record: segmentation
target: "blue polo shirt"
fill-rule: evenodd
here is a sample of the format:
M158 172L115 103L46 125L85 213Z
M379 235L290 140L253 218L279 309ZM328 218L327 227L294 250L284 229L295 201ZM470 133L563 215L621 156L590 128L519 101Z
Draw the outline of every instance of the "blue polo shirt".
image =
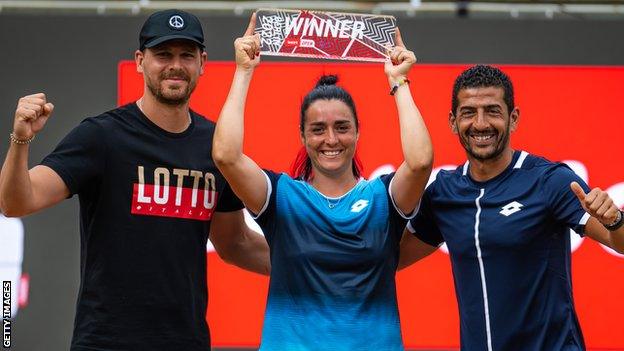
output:
M450 255L460 316L461 350L585 350L583 338L573 303L571 272L571 255L569 227L582 234L589 217L570 188L570 183L575 180L588 192L588 186L565 164L552 162L517 150L509 167L496 177L485 182L471 180L468 162L453 171L440 171L435 181L426 189L418 214L408 225L408 229L424 242L436 246L446 242Z
M294 179L285 174L266 172L269 188L267 202L257 219L270 247L272 269L260 350L294 351L301 350L403 350L396 295L395 274L397 268L399 243L407 220L395 207L389 191L392 174L371 180L361 180L348 193L338 198L326 197L306 182Z

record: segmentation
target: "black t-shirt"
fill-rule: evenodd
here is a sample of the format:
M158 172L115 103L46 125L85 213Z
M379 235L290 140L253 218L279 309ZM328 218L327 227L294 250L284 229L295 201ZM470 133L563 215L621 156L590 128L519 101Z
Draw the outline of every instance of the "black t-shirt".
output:
M206 247L212 211L232 211L242 209L242 204L234 195L212 160L211 153L215 124L192 111L190 128L181 133L169 133L153 123L132 103L95 117L86 119L65 137L57 148L41 162L56 171L64 181L72 194L78 194L80 202L81 260L81 280L71 350L208 350L211 344L205 316L207 306Z

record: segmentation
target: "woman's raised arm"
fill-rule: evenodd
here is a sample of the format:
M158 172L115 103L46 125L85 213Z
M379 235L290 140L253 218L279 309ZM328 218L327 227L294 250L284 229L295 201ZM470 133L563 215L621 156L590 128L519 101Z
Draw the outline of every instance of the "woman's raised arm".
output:
M259 52L260 46L258 34L253 34L257 15L253 14L245 34L234 42L236 62L236 69L228 96L219 116L214 136L212 154L215 163L226 179L234 192L243 202L250 211L257 214L263 207L267 199L267 183L265 174L259 166L242 152L244 133L244 111L248 89L253 75L253 71L260 61Z
M423 119L413 100L409 87L409 82L407 74L416 61L415 54L405 48L400 33L397 27L396 40L397 45L390 51L390 59L385 65L385 71L395 99L399 117L402 149L404 157L404 161L397 170L392 183L391 192L396 205L404 214L408 215L412 213L418 204L428 180L433 165L433 148L429 134Z

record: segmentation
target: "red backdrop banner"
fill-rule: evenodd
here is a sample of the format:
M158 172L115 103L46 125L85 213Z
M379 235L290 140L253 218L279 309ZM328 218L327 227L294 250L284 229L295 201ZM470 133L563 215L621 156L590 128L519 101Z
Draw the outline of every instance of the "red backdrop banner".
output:
M512 137L512 146L557 161L565 161L592 186L606 189L620 207L624 207L623 116L619 109L624 99L624 67L500 66L515 83L516 103L521 110L519 128ZM361 125L359 154L363 161L365 177L379 170L397 167L402 160L397 113L381 64L305 63L286 63L264 62L257 69L251 85L246 107L245 152L264 168L287 172L301 145L298 128L299 106L303 97L313 86L320 74L335 73L341 78L339 84L351 92L356 103ZM624 258L590 239L583 240L574 233L572 267L575 302L588 347L594 349L624 349ZM454 348L459 346L459 323L450 263L447 254L439 250L431 256L398 273L397 278L401 320L405 346L412 348ZM210 297L208 316L214 346L255 346L259 344L268 279L224 264L212 251L207 261ZM435 152L435 168L462 164L465 159L463 150L448 125L452 85L455 78L468 65L417 65L410 74L410 88L432 135ZM208 62L191 101L192 109L215 121L227 95L235 66L233 62ZM141 97L143 86L142 76L136 72L134 61L124 61L119 64L118 104L122 105Z

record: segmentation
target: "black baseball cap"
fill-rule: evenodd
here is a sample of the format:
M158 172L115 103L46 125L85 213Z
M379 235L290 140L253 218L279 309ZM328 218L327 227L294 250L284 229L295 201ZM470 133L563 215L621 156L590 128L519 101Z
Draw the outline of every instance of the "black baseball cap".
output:
M203 32L201 24L198 18L192 14L181 10L173 9L156 12L149 16L143 25L140 34L139 43L140 50L153 47L157 45L170 40L179 39L189 40L197 44L202 50L205 48Z

